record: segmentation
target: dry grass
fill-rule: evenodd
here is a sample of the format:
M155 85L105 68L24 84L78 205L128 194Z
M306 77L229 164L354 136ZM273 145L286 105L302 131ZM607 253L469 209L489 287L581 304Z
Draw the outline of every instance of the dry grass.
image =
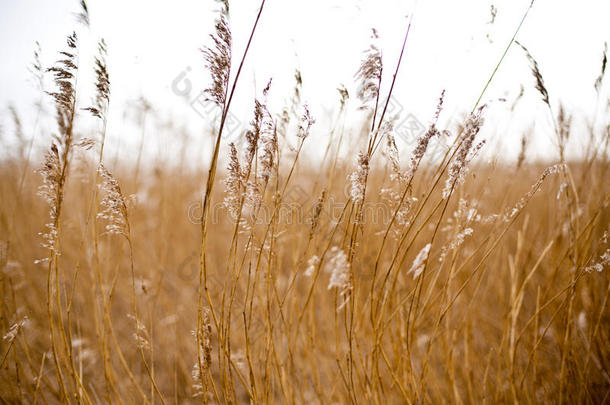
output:
M228 3L224 1L211 47L203 50L212 83L206 94L223 112L207 174L189 168L186 162L173 166L117 165L109 172L104 155L106 115L111 97L103 40L96 59L97 99L87 110L100 121L96 140L82 138L74 125L80 113L75 87L78 44L71 35L61 63L52 69L58 90L52 93L57 109L58 128L43 129L43 136L56 135L39 171L43 178L31 175L30 142L19 132L19 152L5 157L0 167L0 246L1 342L0 399L7 403L443 403L608 403L610 391L609 237L610 195L607 126L591 134L592 143L579 161L566 161L564 152L570 135L569 119L562 107L556 123L559 161L549 166L525 161L523 150L517 163L476 163L486 108L477 106L456 131L437 128L443 97L427 131L418 138L408 156L399 156L392 134L392 121L380 99L383 68L381 52L371 45L357 74L363 107L371 111L361 134L344 130L340 113L320 157L306 153L315 121L306 106L295 105L277 116L266 108L271 82L259 96L244 146L226 145L221 134L246 51L233 78ZM551 103L538 65L528 51L538 89L550 111ZM442 136L451 146L440 159L428 159L428 148ZM341 111L349 95L341 89ZM84 1L81 21L90 19ZM298 105L298 81L294 99Z

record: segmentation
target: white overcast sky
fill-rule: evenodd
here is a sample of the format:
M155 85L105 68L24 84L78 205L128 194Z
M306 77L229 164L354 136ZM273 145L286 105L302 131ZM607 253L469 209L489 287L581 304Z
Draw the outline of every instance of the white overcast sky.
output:
M414 17L405 57L396 83L395 96L403 108L403 114L412 113L424 123L430 118L441 90L447 91L444 119L449 121L470 110L531 0L427 0L411 1L389 0L267 0L236 95L235 113L244 123L248 121L256 86L260 90L271 76L273 80L270 104L277 112L291 95L295 67L302 71L304 86L303 101L307 101L318 120L317 131L322 132L329 126L325 118L338 107L337 87L341 83L354 90L353 77L368 43L372 26L378 30L388 82L396 62L409 15ZM192 86L191 99L204 87L208 76L199 50L213 30L216 4L210 0L147 1L143 0L89 0L91 27L88 33L77 25L74 13L80 9L77 0L3 0L0 5L0 111L10 104L16 105L24 120L26 129L32 120L32 103L39 96L28 81L27 65L31 62L35 41L39 40L43 51L43 61L47 66L57 59L57 51L63 49L66 35L76 28L82 35L80 88L87 99L91 97L91 62L96 39L103 36L108 44L112 91L110 138L138 139L139 133L121 126L125 103L142 95L151 100L157 110L182 122L196 135L205 125L186 100L172 92L172 83L181 73ZM592 85L600 70L604 41L610 41L610 1L536 0L518 38L537 59L555 109L560 101L580 118L592 117L596 105L606 106L610 87L606 78L599 104ZM536 91L528 62L520 49L513 45L484 100L505 96L510 102L491 110L488 135L492 145L505 145L509 155L514 155L523 131L533 124L537 135L531 156L548 157L551 149L549 116ZM235 60L241 55L259 5L256 0L236 0L231 2L231 25L233 32ZM512 115L507 111L523 84L526 90L520 106ZM489 24L491 4L498 8L494 24ZM598 125L609 121L599 106Z

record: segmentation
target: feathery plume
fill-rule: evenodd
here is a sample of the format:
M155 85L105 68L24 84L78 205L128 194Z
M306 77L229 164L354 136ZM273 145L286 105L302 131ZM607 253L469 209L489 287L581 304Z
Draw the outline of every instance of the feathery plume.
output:
M366 181L368 175L369 169L369 156L365 153L361 151L358 156L357 163L357 169L349 177L350 182L351 186L350 189L350 195L354 203L358 203L363 201L364 197Z
M41 60L41 54L42 52L40 44L37 40L35 43L34 60L28 69L32 76L32 78L37 89L43 90L44 86L44 71Z
M251 180L246 183L245 188L245 199L244 206L252 212L256 212L256 211L262 202L262 194L261 185L255 180Z
M314 275L316 269L320 262L320 258L316 255L313 255L308 261L306 271L305 269L304 274L306 277L310 277Z
M46 233L40 233L43 239L42 246L52 251L55 251L58 234L56 224L59 212L58 213L59 202L61 198L60 185L61 183L62 171L58 149L55 144L52 144L50 150L45 154L41 168L38 169L38 173L42 176L42 185L39 186L37 194L49 205L49 212L50 222L45 225L48 230Z
M245 154L246 167L243 168L245 178L249 175L254 157L256 153L262 132L270 127L271 116L267 108L267 96L271 86L272 80L271 78L262 92L263 96L262 101L255 98L254 116L250 124L251 129L246 132L246 140L247 144Z
M12 343L17 336L20 330L28 323L29 319L27 315L20 320L16 322L11 325L8 332L3 336L3 340L5 340L8 344Z
M90 25L89 11L86 3L85 0L80 0L81 11L77 14L76 15L78 22L82 23L85 27L89 27Z
M201 327L199 333L201 348L203 355L203 362L204 372L210 369L211 362L211 354L212 348L211 344L212 334L212 329L210 317L210 311L208 308L204 308L202 316L202 320Z
M373 100L377 100L379 96L381 78L383 69L382 54L376 43L379 37L376 30L372 28L372 42L367 50L364 52L365 56L358 70L355 75L355 79L360 82L357 91L357 97L361 100L363 104L362 108L365 108L367 103Z
M339 88L337 88L338 93L339 91L340 99L340 111L342 112L345 108L347 101L349 98L349 94L346 88L342 83Z
M447 199L455 187L463 182L467 169L467 165L476 155L485 142L483 141L476 145L473 144L476 136L479 132L484 122L482 115L485 105L483 105L474 112L469 115L464 125L455 156L449 167L449 174L444 188L442 194L442 199Z
M267 184L268 181L272 174L277 154L278 148L277 130L274 123L268 122L261 138L263 148L262 149L260 158L261 168L261 172L260 176L263 184Z
M64 186L68 170L69 157L72 145L73 128L75 113L76 96L75 85L77 68L76 64L77 38L75 32L67 37L68 50L59 52L63 59L56 61L56 65L46 70L53 73L55 83L58 89L54 92L46 92L55 100L56 114L56 120L59 130L59 134L54 136L55 140L45 155L42 166L38 171L43 179L43 183L39 188L38 193L49 205L50 222L46 224L47 232L39 233L43 239L42 246L48 249L50 254L47 258L35 261L36 263L50 260L60 254L58 247L59 231L58 231L64 191Z
M128 236L128 221L127 202L122 193L118 182L110 172L105 168L103 164L100 164L98 171L102 181L98 186L104 194L104 196L99 205L103 208L98 214L97 217L107 220L106 231L110 234L114 234Z
M329 252L330 259L327 262L324 267L325 271L331 275L328 286L329 290L336 287L338 289L339 295L343 298L343 302L338 309L341 309L347 302L349 298L349 294L353 288L351 281L350 270L350 264L346 254L343 250L336 246L333 246Z
M592 271L602 272L605 266L606 266L610 265L610 249L607 249L600 257L598 261L594 264L590 266L585 267L584 271L589 272L594 272Z
M24 137L22 123L18 113L14 105L9 105L8 109L12 119L14 126L14 131L15 135L21 143L24 141Z
M219 17L215 22L215 34L210 34L213 44L202 49L202 52L204 56L205 66L211 74L212 80L212 84L204 92L207 101L213 102L223 109L226 100L229 81L231 62L231 49L232 37L228 21L229 12L228 1L221 1L222 5Z
M407 175L407 178L412 179L416 172L424 155L427 150L430 140L435 136L440 136L441 132L436 127L444 102L445 90L442 90L440 98L433 119L427 131L418 138L416 147L413 150Z
M201 381L201 374L199 364L198 362L195 362L192 369L191 373L191 377L193 381L192 388L193 388L193 392L192 397L194 398L199 397L204 395L203 391L203 387Z
M517 169L521 168L526 157L526 153L528 141L527 138L527 133L524 133L521 138L520 146L520 150L517 161Z
M305 140L309 136L310 130L312 126L316 121L311 115L308 106L305 104L303 107L304 111L301 117L298 129L297 135L300 139Z
M562 104L560 104L558 113L557 118L557 126L558 124L557 133L559 146L560 158L561 163L564 161L565 147L567 142L569 138L572 120L572 118L566 111Z
M241 170L237 151L234 143L230 143L230 151L228 169L228 176L224 181L226 195L224 199L224 204L227 208L232 218L237 219L239 216L239 211L242 195L242 185L243 183Z
M487 24L491 25L494 24L497 14L498 10L496 6L495 8L495 5L491 4L490 9L490 20Z
M386 150L385 154L389 160L392 170L391 178L394 179L404 180L404 177L400 170L400 166L398 150L394 137L391 132L385 133L386 141Z
M90 150L95 145L95 141L91 138L83 137L76 143L74 145L81 148L85 150Z
M454 239L450 242L449 246L443 246L441 249L441 253L438 261L441 263L445 260L447 253L460 246L464 242L465 238L473 233L473 228L467 227L455 235Z
M286 106L283 108L279 118L278 132L281 136L285 138L287 134L287 128L290 122L292 116L297 116L297 108L301 102L301 93L302 85L303 81L301 72L297 69L295 69L294 80L295 78L295 83L292 95L288 106Z
M311 225L310 230L310 238L312 237L319 223L320 214L321 214L326 197L327 191L323 190L320 196L314 205L312 209Z
M548 91L545 86L544 81L537 62L525 46L523 46L520 42L516 41L514 42L521 47L525 51L526 56L530 63L533 76L536 80L536 88L541 95L543 100L546 104L550 106L549 96Z
M556 174L565 169L565 164L561 163L546 168L536 182L532 185L530 189L517 203L513 208L505 213L503 217L504 222L508 222L514 218L525 206L527 203L539 189L545 180L549 175Z
M201 361L195 362L192 370L193 388L194 392L193 397L201 396L205 394L206 388L204 385L205 375L209 370L211 365L212 357L211 355L212 351L211 338L212 340L212 328L210 318L210 312L209 308L204 308L202 312L202 321L200 326L197 331L197 339L199 343L199 348L201 355Z
M110 84L109 75L106 64L107 48L105 41L102 38L98 43L98 55L96 56L94 61L95 65L94 69L96 77L96 96L93 105L84 109L90 112L93 116L101 119L105 119L109 101L110 89Z
M139 350L149 350L151 347L150 343L147 337L148 335L145 325L138 319L133 314L128 314L127 317L132 320L136 323L136 332L132 336Z
M54 92L46 92L55 100L56 110L56 119L60 132L57 138L62 154L62 158L67 158L72 140L72 128L74 119L76 98L75 83L75 77L77 69L76 61L77 37L75 32L67 37L67 42L68 50L59 52L64 59L57 61L56 65L46 70L53 73L55 85L59 88Z
M253 161L254 156L255 156L258 149L258 144L259 138L256 133L251 130L247 130L245 134L246 141L245 160L247 167L243 167L246 171L250 168Z
M607 63L607 53L608 45L605 41L602 59L601 70L600 74L597 78L594 83L594 87L597 93L598 92L599 94L601 87L602 82L605 74Z
M296 114L296 110L297 106L301 103L301 92L303 84L303 79L301 71L299 69L295 69L294 77L295 81L295 85L293 90L293 94L291 100L291 105L290 110L294 116Z
M423 247L418 254L414 260L412 265L407 274L413 273L413 279L416 279L423 271L425 263L428 258L431 246L431 244L429 243Z

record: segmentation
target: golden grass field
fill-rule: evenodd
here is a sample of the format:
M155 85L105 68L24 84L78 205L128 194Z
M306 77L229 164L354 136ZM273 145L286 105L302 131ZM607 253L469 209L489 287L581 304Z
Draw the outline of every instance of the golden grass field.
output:
M64 60L50 70L58 89L52 89L58 124L35 135L49 144L45 157L30 153L30 142L25 136L18 151L7 153L0 166L0 254L1 332L0 400L4 403L271 403L285 404L377 403L608 403L610 391L609 233L610 199L608 108L589 134L571 134L566 110L552 116L558 132L555 162L476 160L486 107L475 108L458 128L436 128L442 105L408 153L398 153L392 133L392 120L379 103L379 84L381 57L370 47L356 76L362 84L356 96L370 111L359 132L345 128L341 112L334 127L321 129L298 99L284 113L267 111L267 88L260 95L244 142L230 146L222 136L223 122L219 122L205 171L183 163L167 165L145 162L113 162L104 153L106 113L111 95L103 45L96 63L98 97L86 112L72 82L78 71L72 57L78 52L77 38L69 38ZM212 45L203 52L212 83L206 94L226 115L238 77L234 73L243 55L231 55L226 8L220 12ZM571 136L590 137L589 147L576 159L566 159L564 149ZM99 120L99 129L89 140L78 130L79 116L91 113ZM532 68L543 103L551 105L538 67ZM442 137L449 147L430 159L428 147ZM328 133L324 144L311 145L310 130ZM349 95L340 91L341 108ZM386 60L388 73L396 67Z

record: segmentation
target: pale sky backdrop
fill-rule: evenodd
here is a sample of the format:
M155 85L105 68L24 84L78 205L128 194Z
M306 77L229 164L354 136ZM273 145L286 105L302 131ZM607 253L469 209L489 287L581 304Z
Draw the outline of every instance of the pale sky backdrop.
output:
M347 122L361 118L356 109L354 74L367 47L373 26L379 32L385 67L382 93L387 92L409 17L413 14L413 24L394 94L402 109L402 116L412 114L424 124L430 119L442 88L447 90L446 105L441 121L449 124L471 109L531 0L418 0L267 0L236 94L233 113L244 124L250 119L255 89L262 90L269 77L274 77L269 106L278 113L291 96L296 67L303 73L303 101L308 103L318 122L314 128L314 137L324 137L330 125L329 120L338 109L337 87L343 83L353 96ZM205 71L200 50L212 32L217 4L211 0L88 0L92 25L88 32L76 22L77 0L2 0L0 4L0 115L4 133L10 135L12 125L6 113L8 104L14 104L22 117L27 137L32 135L35 112L32 105L40 96L31 84L27 68L32 59L35 41L40 41L44 66L50 66L64 47L66 35L76 29L81 35L79 90L81 103L84 107L93 95L92 62L97 38L104 37L108 46L112 96L107 144L128 158L137 147L142 132L130 123L128 105L142 95L152 102L158 122L172 118L177 126L184 126L194 150L202 150L204 130L210 126L189 104L204 87L210 75ZM584 119L594 119L598 128L608 124L609 80L606 76L599 100L592 86L600 71L604 41L610 41L610 1L537 0L517 38L537 59L556 112L560 100L575 117L575 138L585 138ZM509 161L516 157L521 136L530 126L534 129L527 158L555 158L550 116L536 91L529 64L522 50L514 44L483 100L505 97L509 100L490 109L484 135L490 140L489 150L500 150ZM236 66L261 2L253 0L235 0L231 2L231 22ZM156 154L172 159L172 139L160 135L149 117L146 134ZM513 113L508 110L523 84L526 93ZM181 97L172 90L174 80L192 90ZM490 25L492 4L498 10L494 23ZM572 153L579 153L578 139L573 139ZM400 144L401 152L408 153L408 145ZM40 145L48 145L50 139L39 139ZM94 124L83 118L83 126Z

